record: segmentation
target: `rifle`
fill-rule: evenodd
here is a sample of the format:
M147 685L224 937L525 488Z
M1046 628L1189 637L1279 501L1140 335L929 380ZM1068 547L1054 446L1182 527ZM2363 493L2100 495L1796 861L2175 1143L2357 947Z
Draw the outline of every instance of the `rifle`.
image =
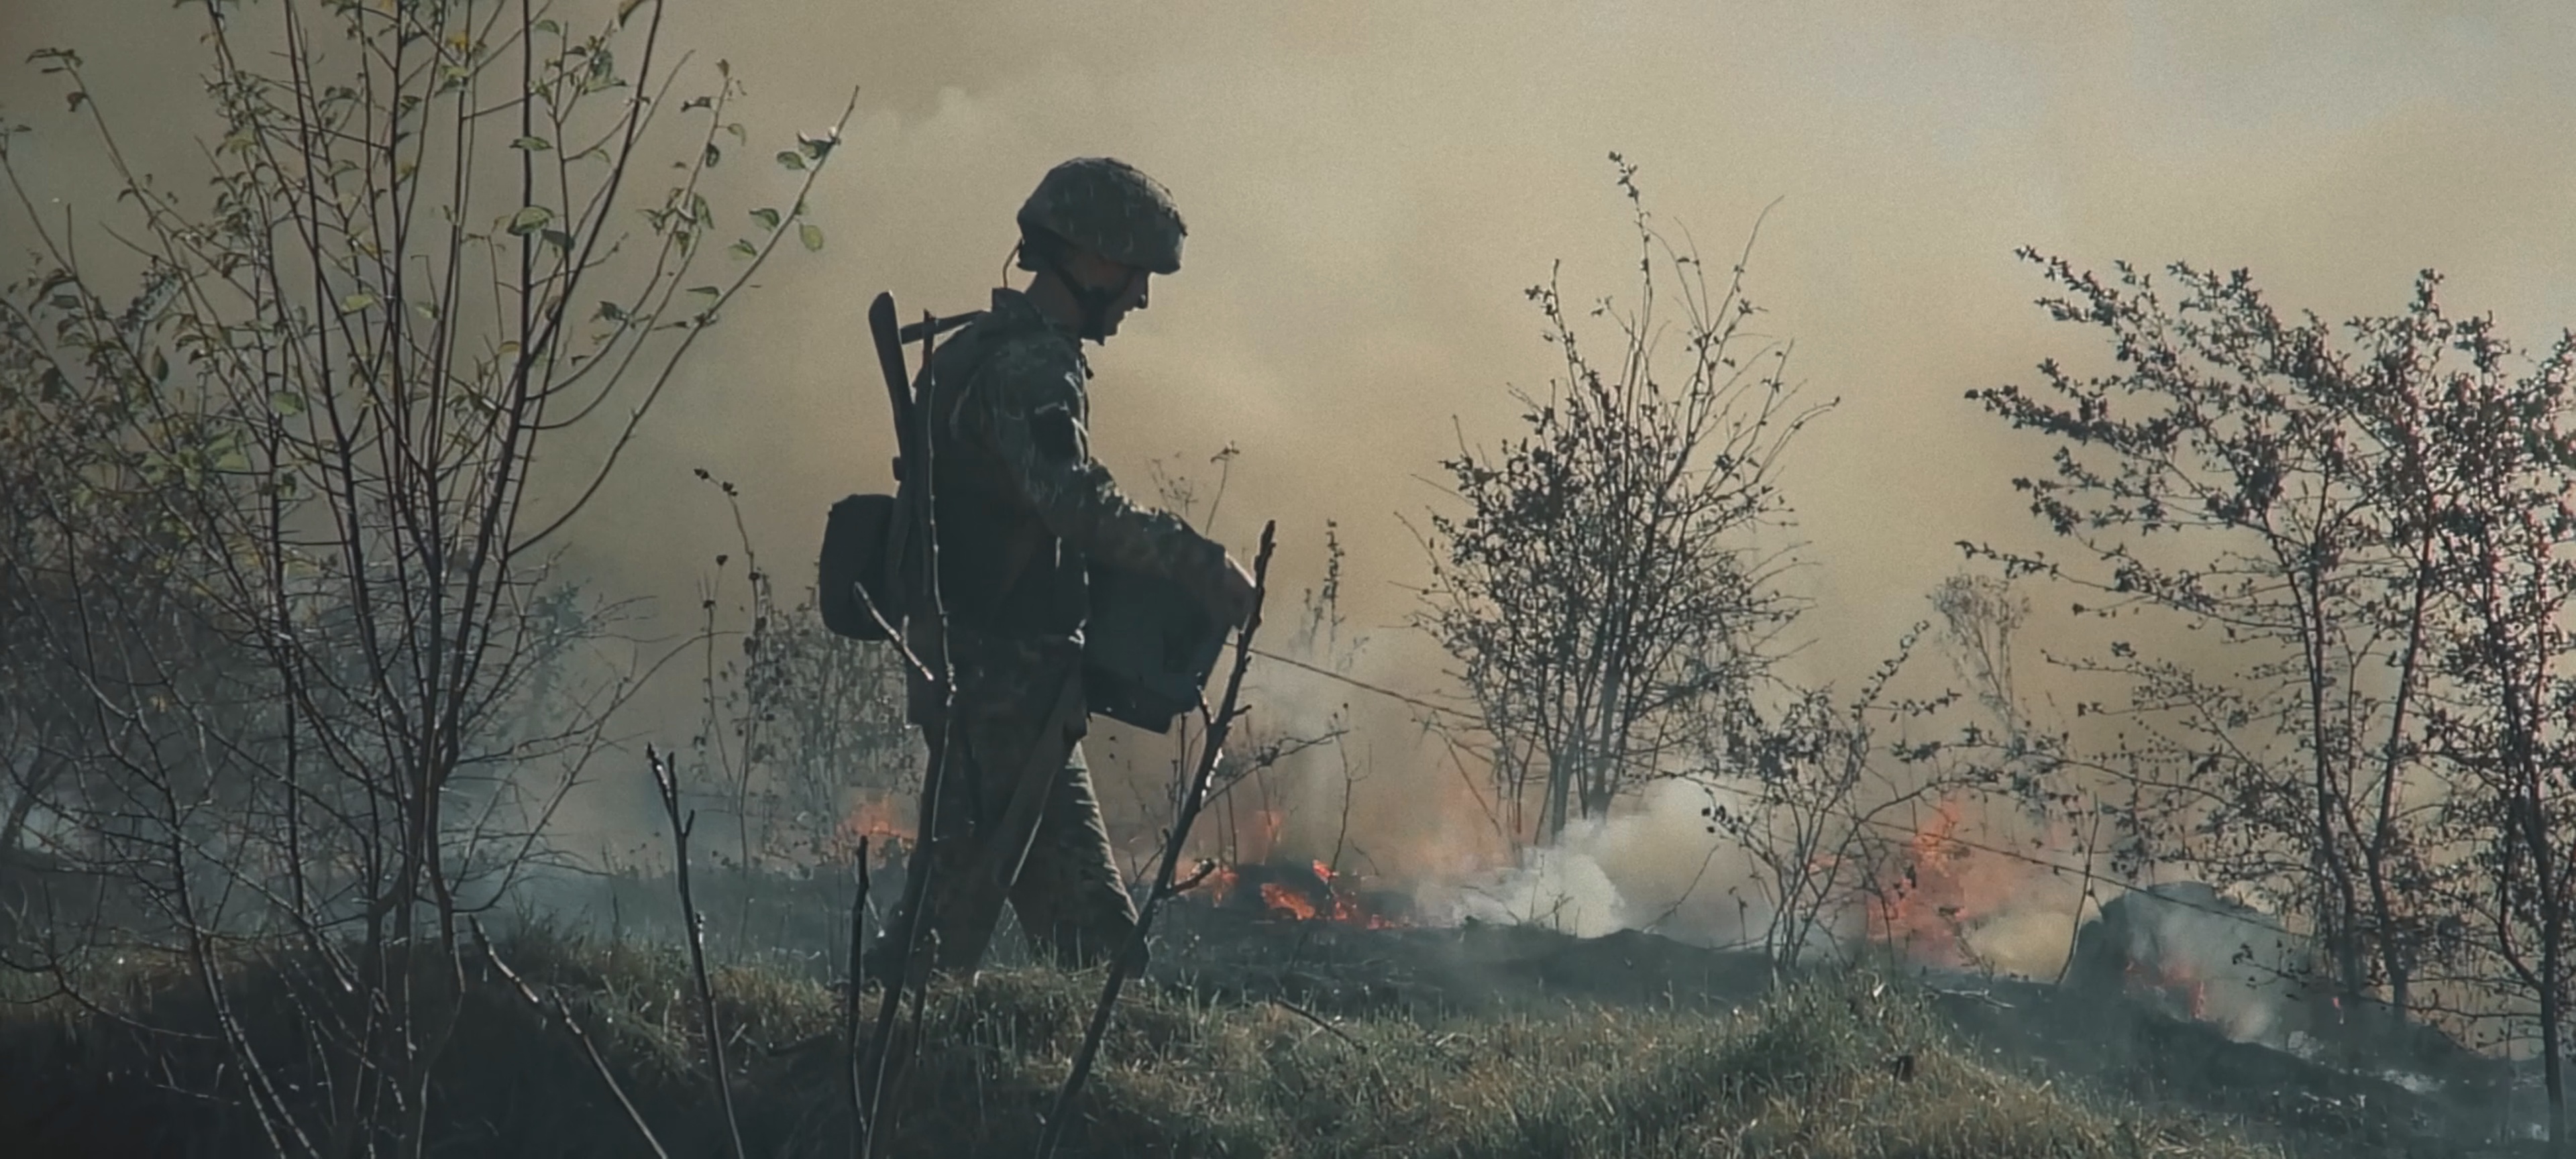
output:
M1086 713L1077 671L1067 673L1032 741L1026 764L1012 775L1007 801L999 813L976 818L976 852L964 875L944 899L953 911L933 925L957 933L955 942L943 942L939 954L948 964L971 969L984 953L1001 909L1017 879L1069 750L1062 739L1076 731ZM881 292L870 305L869 320L897 431L895 516L887 530L888 577L930 579L925 569L913 567L905 552L921 505L927 503L928 467L916 482L907 465L929 463L925 445L929 432L919 424L917 392L902 347L921 342L923 375L927 377L938 335L979 316L973 313L943 318L926 314L921 322L898 328L892 295Z
M880 292L870 305L869 322L892 407L898 445L893 473L899 485L905 480L905 462L916 459L915 453L921 434L915 423L915 397L911 376L907 371L902 347L915 343L923 344L923 367L926 372L936 337L981 316L982 312L970 312L943 318L927 314L918 322L898 328L896 306L891 294Z
M924 344L926 369L932 339L981 315L970 313L897 327L893 296L881 292L870 305L869 318L897 437L897 453L892 465L897 487L895 495L867 494L847 496L829 512L818 568L818 610L828 629L842 637L885 642L907 607L903 584L914 575L907 556L911 538L906 466L908 462L926 461L917 448L922 435L916 416L916 402L902 347L915 341Z

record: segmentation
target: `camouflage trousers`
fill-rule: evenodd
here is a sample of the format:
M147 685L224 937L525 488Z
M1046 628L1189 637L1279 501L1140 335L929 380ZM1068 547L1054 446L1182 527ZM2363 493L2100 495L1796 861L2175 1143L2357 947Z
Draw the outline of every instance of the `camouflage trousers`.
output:
M1076 684L1074 710L1050 729L1068 682L1080 680L1079 643L1058 639L993 643L956 650L957 697L952 712L930 704L914 714L925 731L933 771L947 760L932 833L922 965L959 973L974 971L999 919L999 909L974 914L967 902L969 877L1005 834L996 832L1019 777L1042 761L1053 768L1052 782L1008 900L1036 957L1075 967L1100 963L1123 946L1136 924L1136 912L1117 866L1079 742L1087 729ZM869 956L868 972L880 980L890 977L912 915L898 907Z

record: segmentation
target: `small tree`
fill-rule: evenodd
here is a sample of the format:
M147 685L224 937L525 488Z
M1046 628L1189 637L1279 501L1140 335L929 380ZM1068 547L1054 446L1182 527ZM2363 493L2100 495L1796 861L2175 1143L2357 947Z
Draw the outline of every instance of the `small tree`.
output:
M567 602L549 555L692 349L786 237L821 246L801 207L837 132L783 150L794 209L753 209L747 230L726 229L702 192L706 175L746 133L726 117L737 83L674 104L657 0L625 0L586 35L520 2L284 5L264 9L208 0L209 97L224 134L205 151L211 194L201 200L159 182L120 146L72 51L38 51L117 177L113 232L39 214L0 133L0 163L40 249L34 274L0 294L0 404L14 452L62 455L20 494L0 587L42 603L41 631L10 654L77 726L63 775L21 782L80 829L89 866L130 882L158 911L153 945L185 963L211 1003L233 1086L281 1154L420 1153L429 1130L434 1069L463 1009L459 920L526 865L560 796L606 739L601 722L631 686L551 684L567 642L599 633L607 610ZM296 1039L261 1033L236 1007L235 968L281 933L303 951L282 960ZM138 293L81 256L102 235L124 242L144 267ZM679 134L676 184L636 196L665 132Z
M2522 376L2510 371L2514 350L2481 319L2456 324L2431 311L2431 276L2418 292L2426 321L2409 336L2466 353L2469 365L2431 380L2412 400L2426 419L2425 493L2432 538L2432 576L2451 612L2438 645L2442 695L2431 705L2428 745L2463 787L2448 834L2478 872L2449 880L2449 901L2483 927L2483 982L2535 1016L2553 1143L2563 1150L2567 1137L2564 1061L2572 973L2576 973L2576 642L2567 619L2576 602L2576 510L2569 480L2576 475L2576 423L2569 404L2576 379L2576 334L2565 335Z
M1819 950L1849 952L1850 916L1889 904L1890 879L1911 869L1895 863L1914 828L1897 820L1953 793L1985 787L1985 767L1948 760L1944 744L1918 740L1914 729L1931 723L1958 698L1950 692L1916 700L1893 693L1929 625L1917 623L1846 702L1830 688L1800 689L1775 711L1735 713L1725 731L1708 733L1704 775L1710 784L1730 790L1733 803L1715 799L1703 812L1709 830L1748 857L1750 899L1739 898L1749 920L1758 906L1760 929L1745 929L1745 941L1757 944L1771 963L1776 985Z
M856 647L826 628L811 590L792 605L780 599L775 576L765 568L742 519L740 490L700 468L696 477L719 488L733 517L740 550L714 556L716 575L704 600L702 694L708 717L694 741L701 762L729 792L724 807L737 816L741 863L805 866L845 859L860 834L842 832L854 792L886 798L917 788L925 753L906 719L904 659L894 647ZM741 623L738 633L720 623L722 591L739 566L743 602L729 613ZM738 658L724 655L738 641Z
M2425 444L2421 420L2388 403L2427 382L2430 363L2401 357L2377 339L2407 318L2351 322L2358 351L2342 348L2328 323L2281 318L2241 271L2224 276L2176 264L2170 272L2180 292L2168 302L2151 276L2123 264L2108 281L2025 249L2064 295L2040 301L2055 319L2102 330L2115 368L2090 378L2044 361L2042 390L2008 386L1970 392L1991 413L2052 442L2052 473L2013 480L2045 527L2073 547L2074 562L1965 544L1971 556L2000 560L2009 575L2041 574L2086 592L2077 614L2191 631L2224 665L2215 670L2124 639L2065 665L2127 686L2126 705L2079 704L2078 715L2116 719L2127 730L2112 756L2081 762L2131 788L2135 851L2280 896L2315 921L2338 993L2357 1000L2384 981L2404 1008L2412 935L2432 914L2410 887L2428 879L2422 833L2432 813L2420 752L2432 600L2420 499L2402 486Z
M1517 393L1528 433L1489 453L1465 447L1441 465L1462 512L1434 512L1425 541L1434 571L1415 622L1446 649L1479 713L1485 752L1513 833L1552 840L1573 817L1601 815L1635 780L1692 751L1706 710L1723 696L1742 697L1766 672L1765 644L1797 611L1775 584L1785 556L1761 551L1749 534L1783 511L1775 470L1791 439L1824 407L1800 408L1782 375L1789 349L1746 330L1756 308L1742 294L1743 263L1713 296L1694 252L1671 245L1644 209L1633 166L1612 155L1640 247L1638 300L1623 313L1605 299L1589 313L1614 327L1620 350L1607 366L1595 362L1554 282L1530 289L1565 367L1545 399ZM1670 330L1679 334L1679 367L1663 361Z

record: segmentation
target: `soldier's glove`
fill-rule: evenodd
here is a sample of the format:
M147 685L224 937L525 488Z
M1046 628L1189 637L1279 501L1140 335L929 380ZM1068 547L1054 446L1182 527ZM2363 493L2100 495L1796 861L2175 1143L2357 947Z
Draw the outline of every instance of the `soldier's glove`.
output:
M1215 590L1215 610L1227 627L1240 627L1252 616L1258 591L1251 574L1229 553L1221 563Z

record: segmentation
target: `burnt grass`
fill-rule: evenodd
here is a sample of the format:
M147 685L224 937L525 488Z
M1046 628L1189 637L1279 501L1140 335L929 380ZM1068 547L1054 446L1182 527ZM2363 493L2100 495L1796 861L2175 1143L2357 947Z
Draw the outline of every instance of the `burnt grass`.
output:
M1760 960L1631 932L1587 941L1523 926L1367 930L1181 903L1168 910L1145 983L1130 987L1063 1154L1090 1156L1813 1156L1817 1157L2476 1156L2525 1153L2474 1140L2500 1119L2471 1097L2421 1097L2394 1083L2250 1046L2137 1006L2000 981L1927 983L1898 969L1858 967L1775 981ZM130 955L91 964L93 1007L51 995L36 977L0 977L16 1002L0 1010L0 1150L17 1157L271 1154L247 1112L200 990L177 965ZM934 987L881 1155L1027 1155L1078 1039L1101 978L1007 964L968 983ZM724 1128L679 947L647 894L618 901L613 931L558 915L497 934L499 955L542 991L563 996L672 1156L724 1155ZM455 1035L434 1075L426 1154L616 1156L650 1154L577 1043L471 957ZM838 960L824 943L726 955L718 988L748 1155L758 1157L850 1154ZM233 1001L282 1085L318 1090L296 1047L313 996L290 996L291 961L242 962ZM817 911L847 913L848 887L823 881L768 894L775 904L810 887ZM788 919L740 922L744 943L797 932Z
M1633 930L1585 940L1534 927L1471 923L1451 928L1357 929L1192 906L1174 908L1164 939L1178 951L1157 959L1155 975L1209 1002L1291 1002L1298 1009L1355 1019L1428 1008L1474 1017L1530 1017L1552 1010L1615 1009L1714 1018L1760 1013L1784 986L1843 985L1898 991L1938 1028L1941 1048L1999 1075L2129 1118L2165 1116L2226 1125L2232 1136L2295 1155L2477 1156L2543 1153L2536 1141L2517 1147L2508 1123L2537 1121L2537 1091L2515 1091L2513 1068L2461 1051L2439 1068L2407 1067L2428 1090L2414 1090L2365 1058L2343 1066L2229 1038L2213 1024L2172 1017L2149 1003L2006 978L1927 974L1890 961L1849 967L1802 979L1777 979L1759 954L1702 949Z

